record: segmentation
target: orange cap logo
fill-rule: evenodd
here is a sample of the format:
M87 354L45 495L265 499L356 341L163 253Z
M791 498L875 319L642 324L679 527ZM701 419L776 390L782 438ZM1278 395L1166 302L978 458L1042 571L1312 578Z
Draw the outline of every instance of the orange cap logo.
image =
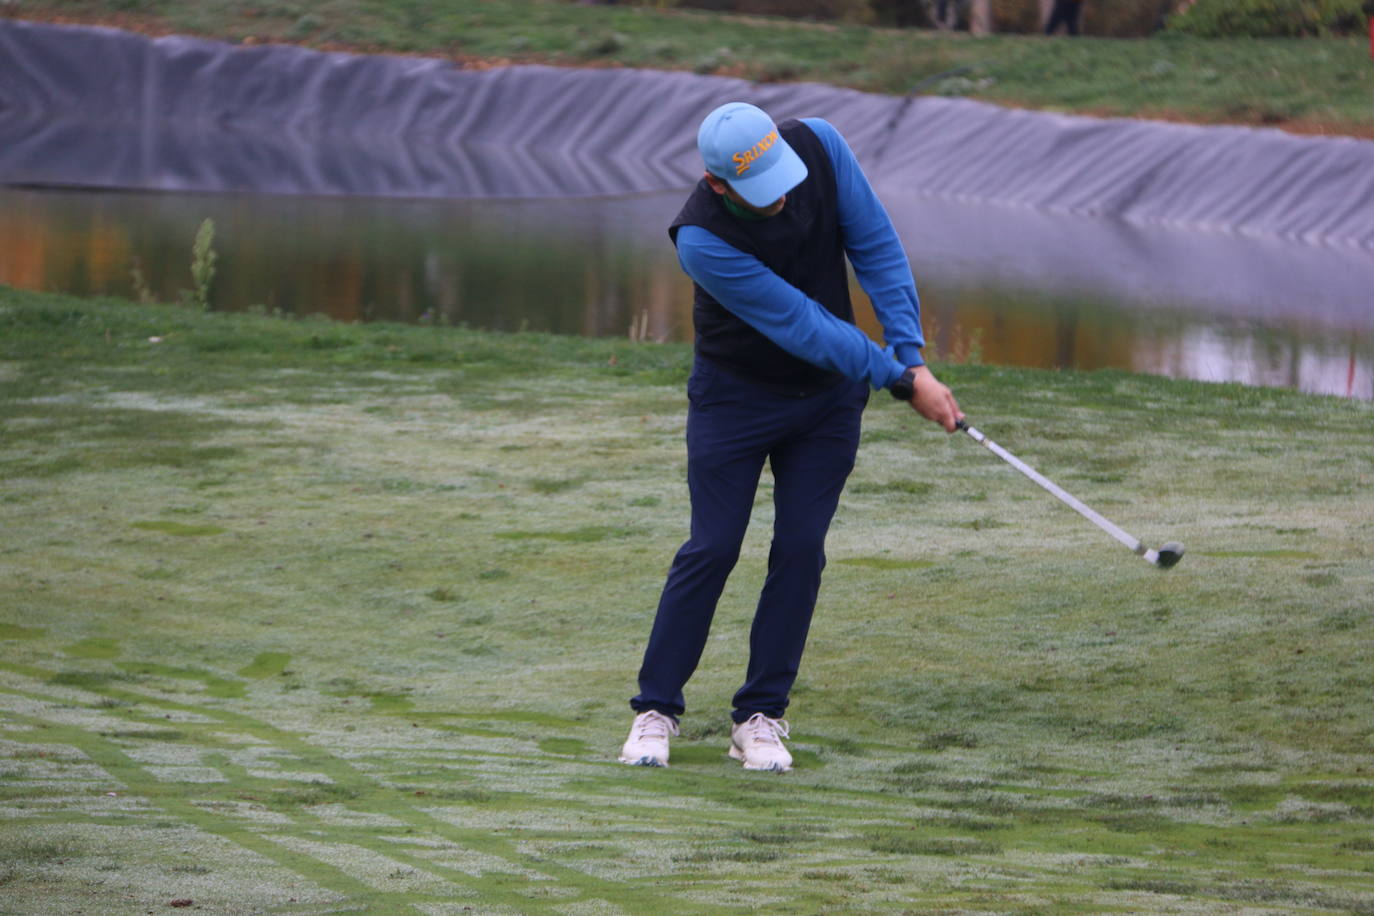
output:
M736 177L740 176L751 167L751 165L778 141L779 135L775 129L766 135L751 148L734 154L731 159L736 165Z

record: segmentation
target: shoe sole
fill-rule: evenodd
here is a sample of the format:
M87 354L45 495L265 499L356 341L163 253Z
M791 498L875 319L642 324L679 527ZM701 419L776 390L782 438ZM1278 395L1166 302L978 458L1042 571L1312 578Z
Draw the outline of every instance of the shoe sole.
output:
M738 747L732 743L728 751L728 755L732 758L742 763L744 769L755 771L781 773L791 771L791 765L783 765L777 762L764 766L751 765L747 762L743 753Z
M627 758L623 757L619 758L620 762L629 765L636 766L662 768L668 768L668 763L656 757L650 756L645 756L635 759Z

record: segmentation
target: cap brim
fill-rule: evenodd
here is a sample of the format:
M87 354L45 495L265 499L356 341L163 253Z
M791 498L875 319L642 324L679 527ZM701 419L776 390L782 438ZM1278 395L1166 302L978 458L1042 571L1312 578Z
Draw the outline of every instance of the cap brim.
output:
M780 140L780 156L767 171L735 179L728 179L728 184L751 206L762 208L768 207L807 178L808 174L807 166L786 142Z

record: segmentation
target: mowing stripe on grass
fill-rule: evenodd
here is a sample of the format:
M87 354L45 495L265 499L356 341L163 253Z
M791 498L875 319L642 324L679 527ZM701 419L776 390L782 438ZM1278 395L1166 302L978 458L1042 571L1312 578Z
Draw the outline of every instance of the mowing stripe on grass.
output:
M347 762L289 732L240 713L159 697L120 686L93 684L80 689L130 706L101 709L101 714L152 725L163 721L136 711L139 705L204 716L213 722L178 726L196 732L199 745L225 746L224 726L259 740L303 763L329 781L324 785L309 784L301 796L291 796L291 788L230 762L221 754L201 757L226 777L225 788L198 783L193 787L161 780L104 735L139 737L132 731L107 730L104 734L11 712L6 714L34 729L10 739L63 744L79 750L139 796L189 824L257 852L333 891L388 907L387 912L414 912L409 895L388 894L353 878L344 866L321 861L290 846L291 837L313 844L323 837L341 847L355 846L395 860L399 866L421 870L477 892L484 901L509 906L519 912L540 913L573 900L615 899L640 911L691 913L696 909L660 899L653 888L605 881L573 868L521 852L516 841L495 835L490 829L458 826L403 800L400 793ZM373 832L330 826L290 803L293 797L301 797L305 806L343 800L350 810L392 818L425 836L436 837L513 869L518 878L502 871L474 874L415 856L373 837ZM295 830L272 827L258 833L225 820L192 803L191 798L202 789L210 799L229 795L264 803L293 819ZM575 892L545 902L536 896L547 880ZM62 698L36 691L0 687L0 693L59 703ZM29 667L26 672L50 682L55 673ZM161 669L183 677L181 670L140 664L140 669ZM146 733L155 741L182 732ZM0 669L22 674L13 666L0 662Z

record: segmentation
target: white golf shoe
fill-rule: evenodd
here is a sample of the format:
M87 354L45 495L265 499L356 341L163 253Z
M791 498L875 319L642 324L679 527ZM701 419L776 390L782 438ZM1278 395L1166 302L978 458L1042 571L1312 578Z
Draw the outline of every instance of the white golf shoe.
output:
M651 710L638 714L634 719L630 733L622 748L619 758L620 762L631 765L658 767L667 767L669 760L669 737L679 735L679 726L673 718L655 711Z
M790 770L793 758L780 740L789 736L789 726L786 720L768 718L762 713L755 713L748 720L733 725L731 732L731 745L729 749L729 757L742 761L744 769L783 772Z

